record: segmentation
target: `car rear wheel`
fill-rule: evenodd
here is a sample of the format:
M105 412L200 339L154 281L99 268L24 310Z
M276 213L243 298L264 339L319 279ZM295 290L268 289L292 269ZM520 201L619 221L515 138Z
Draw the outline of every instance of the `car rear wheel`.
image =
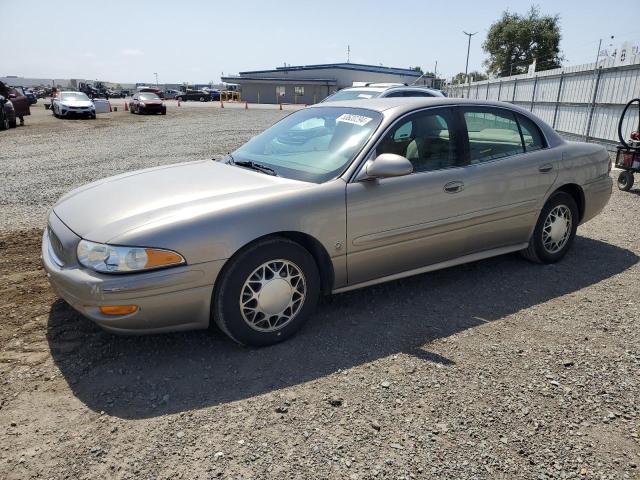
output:
M272 238L257 243L242 252L225 267L214 296L213 317L218 327L232 339L241 344L253 346L265 346L277 343L290 337L298 331L314 311L320 290L320 283L318 269L311 254L299 244L283 238Z
M632 172L628 171L622 171L619 175L617 181L617 185L620 191L629 191L633 187L634 181L634 176Z
M573 197L565 192L556 192L549 199L542 210L527 249L521 252L524 257L531 261L538 263L554 263L562 259L571 246L574 240L579 220L579 213L577 205Z

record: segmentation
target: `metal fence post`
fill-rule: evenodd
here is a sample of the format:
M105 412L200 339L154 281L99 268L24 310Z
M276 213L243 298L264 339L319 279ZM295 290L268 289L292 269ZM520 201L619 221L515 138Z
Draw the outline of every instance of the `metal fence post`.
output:
M596 99L601 76L602 72L602 69L599 69L596 77L595 82L593 94L591 104L589 109L589 113L587 125L585 135L585 142L588 142L590 135L593 117L595 109Z
M533 89L530 107L530 111L533 111L533 106L534 106L536 90L537 86L538 76L535 76L534 81Z
M514 79L514 84L513 88L512 99L511 103L514 103L515 101L516 92L517 86L517 79L518 78Z
M557 95L554 111L552 126L555 130L557 118L560 100L561 99L562 89L564 77L564 72L562 71L560 75L560 77Z
M500 101L500 98L502 86L502 80L500 80L499 83L498 95L497 100Z
M489 90L490 85L490 81L488 79L487 82L487 86L486 91L485 100L488 100Z

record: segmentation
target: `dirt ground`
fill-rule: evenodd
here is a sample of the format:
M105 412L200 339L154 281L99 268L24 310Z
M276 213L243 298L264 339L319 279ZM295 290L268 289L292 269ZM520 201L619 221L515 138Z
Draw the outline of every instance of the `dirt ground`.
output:
M636 479L640 478L640 214L640 190L616 192L603 214L579 229L575 245L562 262L551 266L534 265L513 254L326 298L300 335L282 344L258 350L239 347L217 332L194 332L143 337L119 337L104 332L73 311L50 290L39 260L41 229L12 227L0 232L0 479L44 478L263 479Z

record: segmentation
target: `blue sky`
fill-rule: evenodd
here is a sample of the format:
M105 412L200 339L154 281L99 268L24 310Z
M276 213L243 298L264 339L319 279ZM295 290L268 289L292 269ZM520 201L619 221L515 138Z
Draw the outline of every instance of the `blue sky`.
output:
M485 55L480 47L489 27L505 10L525 12L532 2L486 0L438 2L406 0L400 2L374 1L327 0L311 2L283 0L272 2L248 0L235 2L115 1L106 2L64 1L56 4L35 0L23 5L12 0L0 0L0 12L12 12L10 22L3 21L0 32L0 76L9 75L49 78L83 78L122 82L154 82L154 72L158 73L160 82L217 82L222 72L230 74L245 70L272 68L286 63L295 65L346 61L347 44L351 46L351 62L401 67L418 65L432 71L437 59L439 72L447 77L464 70L467 37L461 31L479 32L472 40L469 70L480 69ZM563 38L560 46L570 65L594 61L599 39L616 35L614 42L640 39L640 27L638 23L638 0L618 0L612 1L536 1L543 13L560 14Z

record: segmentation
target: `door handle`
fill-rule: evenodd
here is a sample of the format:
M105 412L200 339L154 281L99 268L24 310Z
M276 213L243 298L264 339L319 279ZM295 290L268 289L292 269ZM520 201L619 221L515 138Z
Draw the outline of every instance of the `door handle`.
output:
M551 164L543 164L545 165L541 165L538 170L539 170L540 173L546 173L550 172L553 168L553 165Z
M464 188L464 183L460 181L453 181L444 185L444 191L448 193L457 193L463 190Z

